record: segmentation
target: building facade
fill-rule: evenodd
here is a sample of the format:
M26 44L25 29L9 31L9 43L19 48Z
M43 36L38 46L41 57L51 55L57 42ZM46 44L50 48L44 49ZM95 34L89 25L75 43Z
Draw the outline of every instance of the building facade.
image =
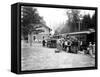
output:
M49 38L51 29L47 26L46 25L42 25L42 27L38 28L44 31L43 32L36 34L32 33L32 42L42 42L43 39L48 39Z

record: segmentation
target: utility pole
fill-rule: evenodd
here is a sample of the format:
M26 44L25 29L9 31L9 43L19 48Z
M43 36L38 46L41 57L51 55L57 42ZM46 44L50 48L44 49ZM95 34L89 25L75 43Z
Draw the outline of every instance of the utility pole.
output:
M79 21L79 30L80 32L81 22L81 21Z

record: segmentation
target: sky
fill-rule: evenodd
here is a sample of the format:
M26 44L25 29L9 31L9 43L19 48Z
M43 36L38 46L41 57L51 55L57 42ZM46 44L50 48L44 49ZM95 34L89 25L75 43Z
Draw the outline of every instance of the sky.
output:
M35 7L37 10L40 16L42 16L44 20L45 21L47 26L51 28L53 32L62 24L66 23L66 22L68 18L66 14L67 10L67 9L51 8L43 7ZM80 10L80 14L85 15L86 14L90 14L91 18L92 16L95 12L94 10Z
M50 8L42 8L40 7L36 9L38 10L40 17L41 15L46 22L46 25L53 29L56 29L59 25L60 24L66 22L67 18L67 16L65 14L66 10L64 9Z

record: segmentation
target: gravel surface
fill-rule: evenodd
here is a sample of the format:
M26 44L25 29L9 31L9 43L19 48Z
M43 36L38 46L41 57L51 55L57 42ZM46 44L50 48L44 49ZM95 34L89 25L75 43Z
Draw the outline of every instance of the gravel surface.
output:
M95 59L88 55L81 54L67 53L63 51L59 53L55 53L55 50L57 49L53 48L42 47L42 45L37 43L38 44L33 44L33 46L29 47L31 46L26 45L22 46L21 57L21 64L22 64L21 66L22 70L34 70L49 69L54 69L65 68L69 68L84 67L88 67L95 66Z

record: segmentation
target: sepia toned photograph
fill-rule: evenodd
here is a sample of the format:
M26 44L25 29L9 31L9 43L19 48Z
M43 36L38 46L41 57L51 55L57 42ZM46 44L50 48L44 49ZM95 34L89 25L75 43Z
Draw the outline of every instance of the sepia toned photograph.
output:
M62 8L44 7L23 6L21 6L21 7L21 71L34 70L39 70L54 69L73 68L91 67L95 67L96 65L95 60L96 54L95 56L96 50L96 27L96 14L95 10L80 9Z

